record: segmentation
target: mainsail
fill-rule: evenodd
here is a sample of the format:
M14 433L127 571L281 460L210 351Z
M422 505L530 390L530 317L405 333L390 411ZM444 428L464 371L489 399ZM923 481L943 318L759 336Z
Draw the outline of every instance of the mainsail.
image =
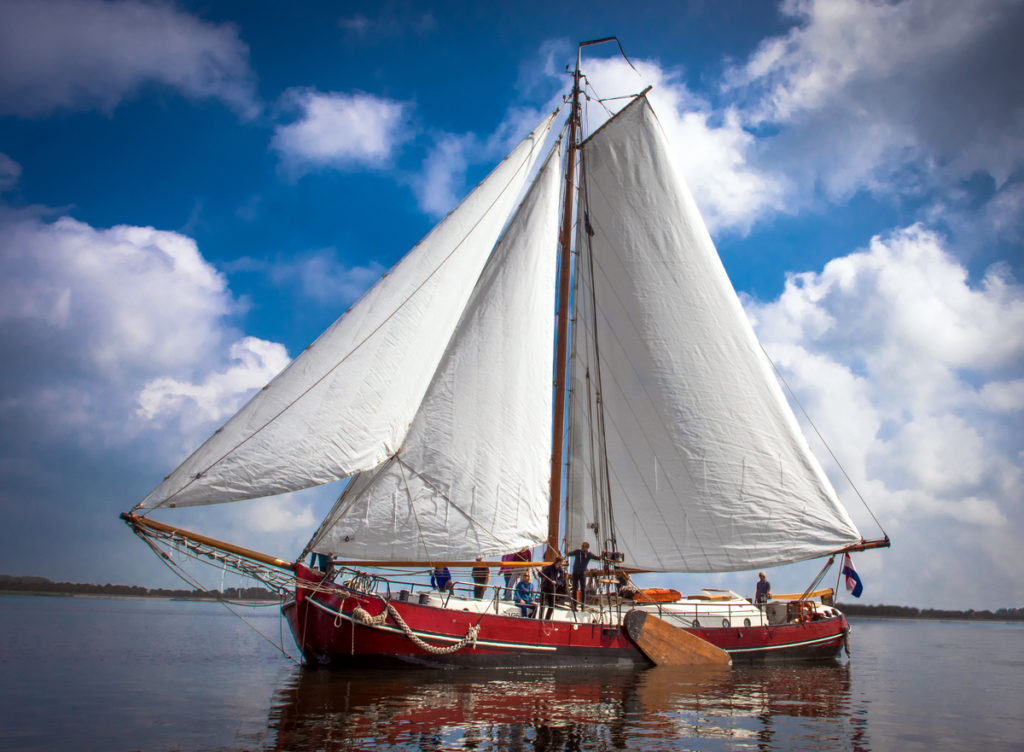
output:
M558 147L551 152L528 194L485 267L399 452L378 468L355 476L309 546L314 549L354 558L397 560L440 560L495 556L543 541L547 530L549 449L552 425L551 360L559 175Z
M394 455L401 444L494 244L518 201L557 112L550 116L508 155L472 193L351 308L173 472L137 506L145 508L207 504L274 495L330 482L375 467Z
M657 571L714 572L776 565L821 556L860 541L860 535L806 444L733 289L689 191L677 175L660 126L645 96L633 101L582 145L581 187L577 226L577 271L570 435L570 467L566 535L571 544L614 537L629 566Z

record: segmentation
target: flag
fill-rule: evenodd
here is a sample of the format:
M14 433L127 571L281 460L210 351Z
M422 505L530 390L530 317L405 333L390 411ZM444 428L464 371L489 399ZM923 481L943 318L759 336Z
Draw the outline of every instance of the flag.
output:
M847 552L844 556L844 561L842 573L845 577L846 587L852 596L859 598L863 590L863 586L860 578L853 566L851 556Z

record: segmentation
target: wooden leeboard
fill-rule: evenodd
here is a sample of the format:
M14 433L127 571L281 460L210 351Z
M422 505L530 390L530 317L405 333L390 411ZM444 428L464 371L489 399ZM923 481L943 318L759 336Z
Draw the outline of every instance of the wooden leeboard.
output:
M626 614L624 625L629 636L649 659L659 666L728 665L732 662L728 653L703 639L671 624L653 614L638 610L633 610Z

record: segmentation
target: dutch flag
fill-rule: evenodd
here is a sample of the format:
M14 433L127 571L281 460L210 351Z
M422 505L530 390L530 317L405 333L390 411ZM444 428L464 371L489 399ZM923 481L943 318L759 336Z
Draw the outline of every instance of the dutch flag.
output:
M852 563L850 555L844 553L844 561L842 573L845 577L846 587L853 597L859 598L862 592L863 588L861 580Z

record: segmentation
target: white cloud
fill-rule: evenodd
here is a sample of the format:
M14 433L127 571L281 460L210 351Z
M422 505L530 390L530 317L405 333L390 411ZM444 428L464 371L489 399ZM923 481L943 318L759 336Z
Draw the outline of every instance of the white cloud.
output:
M710 104L697 97L680 82L677 74L645 61L634 61L635 71L621 59L589 60L586 67L588 79L599 96L621 95L625 92L639 92L648 85L653 85L649 98L669 138L677 164L695 197L707 224L711 230L734 229L745 231L759 218L785 209L788 186L783 175L760 168L757 163L757 142L754 136L745 130L737 112L728 108L720 118ZM599 107L591 104L589 108L592 120L587 127L592 132L605 119ZM609 102L615 110L625 102Z
M0 192L6 191L11 189L17 184L21 174L21 166L15 161L5 154L0 153Z
M233 307L224 278L202 258L193 240L178 234L145 227L118 226L100 230L66 216L49 223L33 217L14 217L4 223L0 252L4 292L0 299L0 323L39 335L62 346L61 360L73 363L75 368L121 380L139 373L193 366L196 352L209 352L221 339L222 319Z
M168 463L212 428L212 421L221 418L288 363L282 345L240 335L229 322L241 310L228 289L224 277L203 258L193 240L177 233L127 225L100 230L66 216L50 223L24 214L0 214L0 346L6 366L0 376L4 399L0 404L0 423L17 432L27 447L39 442L52 448L66 444L123 445L145 434L160 445ZM16 447L19 440L5 431L1 443Z
M1000 235L1019 242L1024 239L1024 182L1020 182L1003 186L986 205L983 214L983 221Z
M283 96L284 101L300 111L297 121L276 127L272 145L289 167L298 170L322 167L345 169L356 167L384 167L391 163L397 147L410 138L411 132L408 117L408 104L361 93L350 94L332 93L324 94L308 89L292 89Z
M76 110L96 108L107 113L150 81L175 88L188 97L221 99L245 117L256 115L253 77L248 65L248 51L233 26L209 24L164 2L85 0L6 0L0 4L0 44L5 62L0 68L0 113L39 118L61 108Z
M864 497L894 539L893 551L860 558L875 581L874 602L918 603L923 593L912 588L927 578L887 579L885 572L911 572L938 547L947 553L946 588L969 588L981 578L1002 589L1005 606L1019 601L1024 591L1018 583L1021 555L1015 542L1024 534L1024 516L1019 504L1024 438L1020 430L1020 412L1024 407L1024 286L1012 279L1003 265L992 266L978 283L972 283L962 265L946 251L944 238L920 226L912 226L872 240L868 249L829 261L822 271L792 275L779 299L763 304L748 300L744 304L763 343ZM830 461L825 464L847 506L867 536L877 532L849 485ZM993 607L971 595L964 601L933 594L932 605L951 607ZM811 440L820 458L829 457L816 440Z
M274 545L280 545L280 538L284 535L297 535L302 539L300 546L304 544L321 520L314 516L313 509L308 503L302 503L310 494L285 494L271 499L256 500L246 505L245 514L247 527L259 533L272 534ZM330 495L334 495L333 489Z
M1024 379L1016 379L1011 381L999 382L990 382L984 385L979 394L980 404L988 411L1007 413L1024 410Z
M242 398L265 385L289 363L286 349L282 345L252 337L245 337L232 345L229 352L231 364L225 371L206 374L200 384L161 376L146 383L138 397L139 412L147 419L169 414L178 415L196 413L198 423L221 420L235 412L241 405Z
M944 250L942 238L916 225L872 241L868 250L830 261L821 272L793 275L779 299L767 304L747 303L760 337L826 437L833 438L836 452L857 484L868 491L873 508L889 520L947 519L982 527L1005 525L1017 502L1018 463L1024 444L1011 411L1019 409L1024 398L1019 378L1006 381L1005 374L1019 374L1024 362L1024 287L1008 277L1004 269L992 268L979 285L970 285L964 268Z
M436 216L442 216L453 209L463 195L466 173L472 153L479 148L475 138L471 135L458 136L446 133L438 139L424 163L422 174L411 181L421 210Z
M223 276L204 259L193 240L180 234L141 227L96 228L66 216L50 223L30 214L0 211L0 384L0 510L9 529L21 530L23 499L60 509L68 527L110 526L115 510L127 509L214 429L217 422L275 375L288 361L283 345L240 335L231 322L239 309ZM219 533L227 520L237 539L276 550L282 539L260 534L271 524L282 525L291 551L305 541L316 522L308 499L290 501L277 512L243 509L234 514L198 515Z
M1024 8L1011 0L985 0L968 4L951 1L912 0L890 3L867 0L790 0L782 8L797 23L787 34L764 40L751 58L728 74L726 92L741 99L744 123L784 127L773 145L779 165L811 187L819 180L832 198L845 198L862 188L879 191L918 189L922 179L958 180L984 170L1001 184L1024 164L1024 86L1018 72L1024 61L1018 40Z

